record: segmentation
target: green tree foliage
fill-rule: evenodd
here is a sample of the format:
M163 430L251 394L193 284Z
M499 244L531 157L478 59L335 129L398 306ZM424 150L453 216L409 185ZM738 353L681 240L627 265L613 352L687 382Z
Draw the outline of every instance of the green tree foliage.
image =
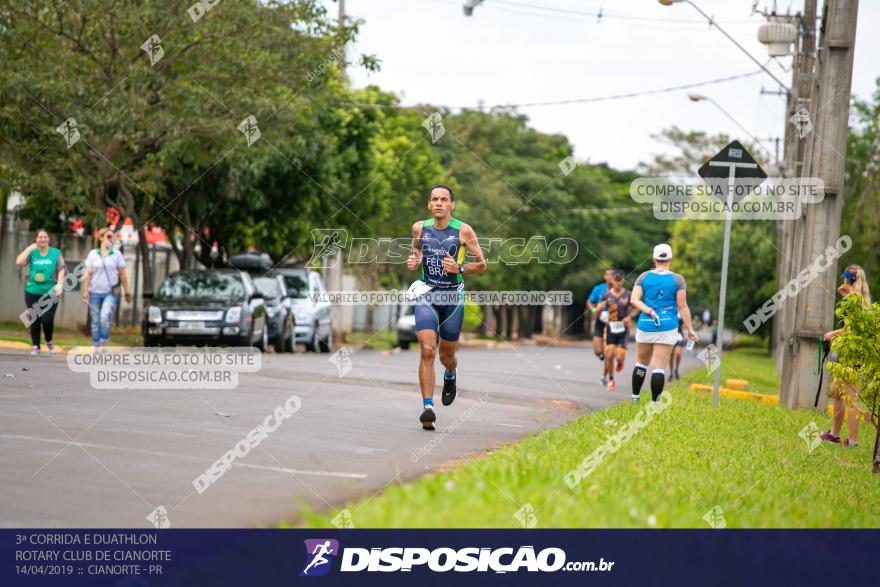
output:
M869 409L875 424L880 413L880 303L874 303L865 310L860 296L849 295L837 305L835 315L842 321L844 330L832 343L832 350L838 352L838 362L828 362L827 366L836 381L848 384L859 390L858 398L847 397L848 402L858 401ZM878 439L875 444L873 472L880 473L880 429L878 429Z
M361 152L369 137L334 133L330 141L321 123L358 134L360 111L326 109L324 103L345 89L331 74L341 46L354 35L356 25L339 31L318 0L222 2L194 23L187 14L188 2L152 3L128 0L109 10L101 2L64 0L51 4L0 1L0 44L5 68L0 69L0 135L5 146L0 161L7 184L49 208L80 211L99 224L106 206L115 206L140 226L159 214L173 217L173 202L219 165L221 173L212 185L208 181L193 193L203 201L189 210L191 224L178 217L177 224L198 225L195 216L214 206L238 207L225 198L231 194L245 199L259 190L264 210L296 210L301 194L279 184L293 180L291 173L280 169L282 160L303 174L321 190L300 190L304 201L322 200L317 206L333 211L373 165ZM382 203L363 196L342 212L344 223L375 212ZM262 240L279 227L271 217L248 217L251 239ZM247 116L254 116L263 136L249 147L237 128ZM69 148L55 129L72 117L82 138ZM141 47L152 38L149 54Z
M774 221L739 220L732 223L726 304L725 328L744 330L743 321L767 300L779 287L776 271L776 226ZM683 275L687 283L688 301L692 309L710 308L714 316L718 312L724 222L720 221L699 221L683 220L674 222L670 243L674 252L673 270ZM644 174L658 176L677 175L696 176L697 169L730 142L731 138L724 135L710 135L701 131L683 131L675 126L663 131L657 138L673 148L672 155L659 155L650 163L640 166ZM754 146L744 143L747 149L761 162L760 153ZM758 332L765 335L770 323L761 326Z
M852 122L847 144L846 173L847 200L844 207L841 232L850 235L853 240L853 248L841 259L841 266L851 263L859 264L865 268L869 283L876 292L880 286L880 229L880 173L880 78L877 79L877 87L870 101L854 100L852 108Z

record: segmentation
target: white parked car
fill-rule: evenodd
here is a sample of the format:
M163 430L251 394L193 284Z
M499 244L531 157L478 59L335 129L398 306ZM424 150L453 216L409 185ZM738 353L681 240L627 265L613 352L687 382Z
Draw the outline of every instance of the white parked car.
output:
M307 351L328 353L332 351L333 345L332 336L331 303L326 300L319 300L315 297L327 293L320 273L307 268L281 268L276 270L285 280L289 296L286 301L295 317L294 338L295 344L304 344Z

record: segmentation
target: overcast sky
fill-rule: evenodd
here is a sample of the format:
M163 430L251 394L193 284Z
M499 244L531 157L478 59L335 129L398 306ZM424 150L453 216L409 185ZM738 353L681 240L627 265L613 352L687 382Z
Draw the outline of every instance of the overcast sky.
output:
M758 67L716 29L712 29L692 6L683 4L666 7L652 0L488 0L469 17L463 16L460 0L346 0L347 14L365 21L351 56L370 52L382 60L381 72L369 75L361 69L350 68L351 79L357 88L371 83L403 95L403 104L432 103L457 107L542 102L606 96L675 86L756 71ZM698 92L713 98L753 134L763 138L783 135L784 98L759 92L778 88L772 78L763 74L695 89L600 102L519 108L530 117L531 125L544 132L565 134L575 146L577 157L595 163L606 161L617 168L630 168L666 148L650 136L669 126L742 136L742 132L709 102L690 103L686 91ZM853 93L867 99L880 72L880 36L873 31L880 22L880 1L861 0L854 71ZM768 60L766 48L756 40L757 29L765 20L759 15L750 16L751 0L694 0L762 63ZM803 0L777 0L780 11L801 9ZM602 9L604 18L554 12L549 9L595 13ZM767 66L787 84L791 77L774 62ZM325 4L335 15L336 3L325 0ZM791 58L779 61L788 69ZM761 6L772 5L772 0L761 0Z

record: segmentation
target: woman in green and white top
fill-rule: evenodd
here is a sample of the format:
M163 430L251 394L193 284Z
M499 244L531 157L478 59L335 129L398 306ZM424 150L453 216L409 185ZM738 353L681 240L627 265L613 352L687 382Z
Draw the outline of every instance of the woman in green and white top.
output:
M61 284L65 275L65 264L60 249L49 246L49 236L46 230L37 230L35 242L24 249L17 257L16 263L19 268L29 264L29 278L25 286L25 300L28 308L23 315L23 321L28 322L32 341L32 356L40 353L40 333L42 329L49 352L54 354L55 348L53 343L54 317L61 290Z

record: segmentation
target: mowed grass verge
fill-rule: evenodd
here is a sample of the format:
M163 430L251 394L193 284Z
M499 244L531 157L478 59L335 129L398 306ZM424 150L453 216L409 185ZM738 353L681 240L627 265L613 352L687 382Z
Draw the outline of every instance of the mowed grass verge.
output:
M880 477L869 470L874 429L863 423L860 447L854 449L823 443L811 451L799 432L813 422L820 431L829 427L830 417L811 411L797 411L721 397L721 408L712 409L710 396L686 391L687 384L706 378L704 368L670 386L672 402L616 451L606 453L598 467L572 489L564 481L563 477L646 407L650 393L645 389L640 405L625 402L523 440L443 472L425 476L412 483L389 486L377 496L346 504L355 527L521 527L516 511L530 512L537 527L710 527L704 516L717 505L727 528L782 527L880 527ZM738 349L725 354L724 360L744 377L775 378L774 362L754 349ZM300 523L306 527L328 527L339 510L305 513Z

